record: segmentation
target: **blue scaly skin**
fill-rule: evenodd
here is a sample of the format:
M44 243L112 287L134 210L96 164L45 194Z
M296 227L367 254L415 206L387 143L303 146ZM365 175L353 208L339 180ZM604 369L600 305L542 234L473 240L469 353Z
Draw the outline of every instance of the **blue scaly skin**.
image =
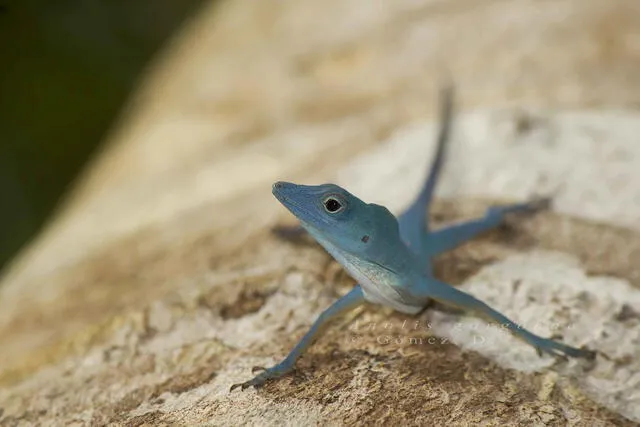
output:
M427 217L434 190L444 159L452 117L452 88L445 88L441 97L441 125L438 137L437 151L424 185L412 204L397 218L383 206L366 203L339 186L332 184L311 186L282 182L275 183L272 190L275 197L293 214L299 219L301 226L337 260L359 284L324 311L286 358L271 368L254 367L252 372L263 371L252 379L240 384L234 384L230 389L262 386L266 381L278 378L293 370L296 361L322 333L334 318L367 302L385 305L403 313L416 314L422 311L429 302L433 301L460 309L469 310L507 326L516 336L533 346L540 355L547 353L555 356L593 359L596 352L572 347L553 340L540 337L517 325L499 312L472 296L436 279L432 274L432 257L452 249L482 233L499 226L508 213L533 213L548 206L549 200L545 199L500 207L490 207L482 218L430 231Z

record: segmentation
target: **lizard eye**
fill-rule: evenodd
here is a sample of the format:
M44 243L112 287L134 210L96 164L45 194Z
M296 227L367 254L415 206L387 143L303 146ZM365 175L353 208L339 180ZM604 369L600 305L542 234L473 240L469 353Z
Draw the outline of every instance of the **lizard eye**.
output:
M328 197L328 198L324 200L323 204L325 208L325 210L329 213L336 213L342 210L344 208L343 207L342 203L335 198L333 197Z

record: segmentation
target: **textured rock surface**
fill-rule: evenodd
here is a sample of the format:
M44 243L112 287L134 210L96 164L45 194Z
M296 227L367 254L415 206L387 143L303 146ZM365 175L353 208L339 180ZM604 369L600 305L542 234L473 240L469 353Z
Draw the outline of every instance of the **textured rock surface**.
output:
M634 75L640 64L640 6L628 1L454 1L338 2L237 0L203 13L161 62L103 153L59 216L4 277L0 290L0 425L57 424L269 424L412 423L421 424L626 425L639 420L640 225L639 114L632 110L640 99L640 87ZM441 258L437 267L439 276L472 292L540 334L561 333L565 341L601 350L596 363L555 364L499 330L481 330L477 318L427 312L415 330L416 319L371 306L334 327L300 362L298 374L256 391L228 394L229 385L249 378L252 365L269 364L286 353L322 309L353 283L316 244L281 242L268 229L292 220L270 195L270 183L277 179L310 182L337 180L365 199L399 209L417 188L430 154L437 84L447 72L455 78L465 113L460 117L434 215L440 223L477 215L491 202L523 199L537 193L555 193L554 210L505 228Z

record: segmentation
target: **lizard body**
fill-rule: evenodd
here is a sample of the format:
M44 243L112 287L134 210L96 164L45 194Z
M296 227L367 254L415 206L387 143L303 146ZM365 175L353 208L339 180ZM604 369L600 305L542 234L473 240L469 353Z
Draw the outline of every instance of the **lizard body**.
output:
M452 91L449 87L443 93L441 101L441 120L436 153L423 187L410 206L396 218L383 206L366 203L334 183L312 186L281 182L274 183L272 190L274 196L300 221L300 225L338 261L358 283L354 288L324 311L285 359L269 369L255 367L252 372L263 371L252 379L240 384L234 384L230 389L261 385L266 381L280 377L293 369L296 361L322 332L333 318L367 302L384 305L404 313L415 314L423 310L430 301L474 312L507 326L515 335L531 345L541 354L546 353L562 357L594 358L596 353L588 350L575 348L553 340L540 337L519 326L503 315L471 295L440 281L433 276L431 262L435 255L450 250L480 234L501 224L506 214L535 212L548 206L549 200L545 199L500 207L490 207L482 218L457 224L434 231L430 230L427 216L439 173L443 164L452 118Z

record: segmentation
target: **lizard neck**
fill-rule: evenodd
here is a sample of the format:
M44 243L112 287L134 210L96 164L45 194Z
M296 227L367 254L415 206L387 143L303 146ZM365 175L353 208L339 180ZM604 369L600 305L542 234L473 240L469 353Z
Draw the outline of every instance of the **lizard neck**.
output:
M367 259L360 255L351 253L340 248L312 226L303 223L303 226L325 250L345 268L351 277L361 285L365 299L372 303L384 305L404 313L415 314L422 310L426 302L417 301L406 292L411 288L411 283L420 279L411 275L411 270L397 269L394 265ZM407 256L411 257L407 250Z

